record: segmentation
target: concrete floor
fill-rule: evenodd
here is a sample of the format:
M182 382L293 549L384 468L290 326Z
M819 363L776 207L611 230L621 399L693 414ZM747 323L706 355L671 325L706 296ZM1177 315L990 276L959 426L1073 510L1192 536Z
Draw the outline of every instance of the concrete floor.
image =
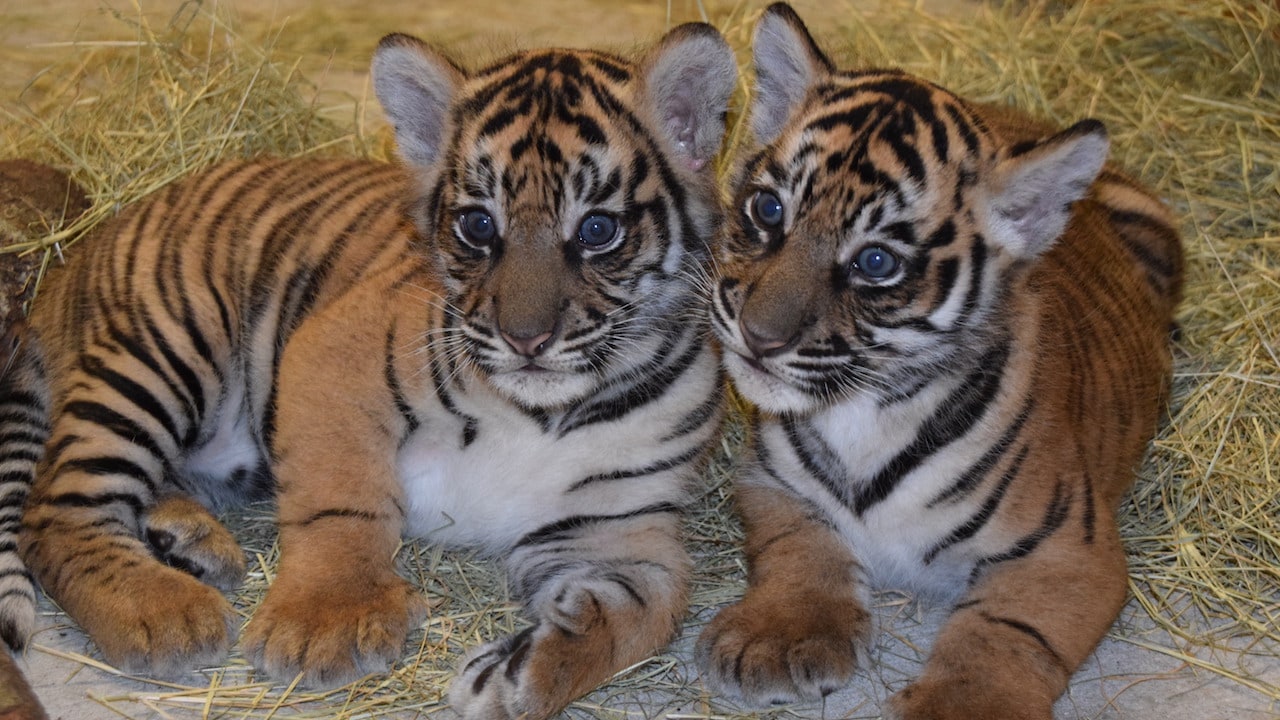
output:
M461 46L490 47L492 37L575 45L626 44L659 34L668 21L668 4L655 0L629 2L556 0L522 3L509 0L367 1L224 0L249 36L282 27L279 48L308 54L314 69L325 66L325 85L363 95L365 55L381 32L406 29L430 37L454 37ZM1150 624L1140 607L1130 605L1113 634L1085 664L1056 708L1058 718L1123 718L1135 720L1257 720L1280 717L1280 707L1261 693L1175 657L1139 646L1176 647L1178 643ZM121 677L66 657L69 653L94 657L93 649L77 628L46 603L40 631L21 664L52 719L189 718L209 716L197 701L183 705L157 700L168 688ZM101 0L0 0L0 58L7 69L0 79L0 102L16 97L31 76L66 49L56 43L117 35L120 27L105 18ZM829 700L825 708L791 708L761 717L876 717L875 709L888 690L915 674L941 613L906 613L893 603L879 613L885 640L876 648L875 671ZM1240 668L1274 686L1280 686L1280 662L1274 648L1235 653L1202 649L1189 650L1203 663ZM684 699L664 707L662 699L649 697L644 711L575 709L579 717L734 717L732 707L690 707ZM287 17L299 23L330 22L335 29L329 39L301 41L289 36ZM676 674L683 673L699 622L692 621L675 647ZM161 26L179 4L177 0L142 3L148 17ZM674 21L698 19L698 5L690 0L671 0L670 11ZM972 0L925 0L923 4L940 12L963 13L972 9ZM452 717L451 712L434 707L397 713L388 717ZM282 709L277 717L325 717L325 708ZM713 16L736 6L729 0L707 2ZM625 706L619 695L598 693L601 705ZM829 4L815 0L797 3L805 15ZM372 31L368 15L397 18ZM248 711L212 714L218 717L265 717ZM116 2L126 14L134 14L133 4ZM198 685L202 679L195 675L187 681ZM347 32L355 17L359 27Z
M1138 641L1157 647L1176 646L1164 632L1153 628L1143 612L1133 604L1125 612L1114 633L1080 669L1054 711L1058 720L1259 720L1280 718L1280 706L1256 691L1175 658L1135 645ZM124 678L65 657L69 654L94 657L92 646L76 627L46 604L42 628L21 664L51 720L188 719L209 717L270 718L271 700L259 704L257 710L207 712L198 691L178 701L170 697L173 687ZM877 614L883 632L870 667L851 687L830 697L825 707L793 707L745 717L776 718L877 718L876 709L890 691L918 673L919 661L943 615L938 611L919 613L892 601ZM651 718L709 718L744 717L734 708L703 697L649 693L641 698L626 690L605 689L570 711L571 717L639 720ZM1280 686L1280 662L1274 654L1215 652L1202 649L1192 652L1201 661L1242 669L1273 686ZM675 674L691 673L690 650L701 623L691 620L674 646ZM455 714L435 701L423 707L392 712L378 717L396 718L453 718ZM286 708L273 717L326 717L336 713L340 703ZM179 682L198 688L204 680L195 674Z

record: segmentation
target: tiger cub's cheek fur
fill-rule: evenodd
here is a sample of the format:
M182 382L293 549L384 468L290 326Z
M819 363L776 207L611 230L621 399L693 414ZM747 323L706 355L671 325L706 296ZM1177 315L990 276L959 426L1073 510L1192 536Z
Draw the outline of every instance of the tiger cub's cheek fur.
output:
M1167 209L1143 187L1106 163L1108 139L1102 124L1088 119L1061 130L1006 108L977 106L921 78L896 70L840 71L827 59L789 5L774 4L757 25L753 51L758 81L750 116L759 147L739 159L732 207L709 288L712 324L725 351L724 365L740 393L759 408L736 486L751 582L743 600L718 614L698 640L698 660L710 688L753 705L819 700L849 679L870 634L864 595L872 586L895 587L956 604L918 680L891 698L884 712L899 720L1052 718L1052 703L1111 623L1125 598L1126 576L1115 511L1154 430L1171 377L1167 331L1181 288L1182 249Z

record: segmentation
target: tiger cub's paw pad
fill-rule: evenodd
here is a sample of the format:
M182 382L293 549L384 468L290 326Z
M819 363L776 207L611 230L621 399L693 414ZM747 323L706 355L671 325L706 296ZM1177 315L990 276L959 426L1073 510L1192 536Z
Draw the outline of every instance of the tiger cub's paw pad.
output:
M183 571L220 590L233 590L241 584L246 574L246 564L243 551L229 531L203 506L191 499L182 497L172 497L161 500L146 516L144 536L154 556L166 564Z
M229 603L217 590L173 569L153 563L120 574L119 580L125 591L102 599L92 616L82 618L82 623L108 662L130 673L162 678L176 678L192 670L219 663L226 655L234 635L234 614Z
M528 660L535 644L535 634L539 628L535 626L474 649L463 659L458 673L448 689L448 697L451 707L465 720L511 720L515 718L533 719L550 716L554 709L541 714L530 709L527 697L531 691L521 672Z
M696 656L704 681L713 691L754 707L818 700L851 682L869 633L869 615L854 602L806 604L805 608L786 608L779 612L763 603L754 603L749 599L722 610L704 630L697 643Z
M244 654L256 668L279 681L289 681L301 674L301 684L314 688L336 687L372 673L385 672L404 652L404 645L410 629L421 622L426 613L426 602L414 587L399 577L380 580L356 579L336 590L334 584L307 586L299 584L273 586L245 630L242 643Z

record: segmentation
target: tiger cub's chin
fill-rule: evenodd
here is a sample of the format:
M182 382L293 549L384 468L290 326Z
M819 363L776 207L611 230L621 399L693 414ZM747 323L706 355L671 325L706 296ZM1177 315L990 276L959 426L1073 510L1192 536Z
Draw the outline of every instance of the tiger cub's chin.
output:
M600 384L600 376L588 371L562 371L531 366L524 368L487 375L488 382L501 396L523 407L548 409L565 407L588 396L597 390Z
M733 381L734 388L749 402L764 412L777 415L806 415L820 410L825 404L818 398L791 385L764 361L726 350L723 359L724 366Z

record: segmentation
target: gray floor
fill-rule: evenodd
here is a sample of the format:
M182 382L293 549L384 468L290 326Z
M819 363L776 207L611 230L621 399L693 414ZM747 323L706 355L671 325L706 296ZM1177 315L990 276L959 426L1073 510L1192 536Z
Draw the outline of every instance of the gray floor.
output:
M1139 646L1175 647L1167 633L1154 628L1135 605L1129 606L1110 636L1078 672L1056 709L1057 718L1121 718L1137 720L1260 720L1280 717L1280 706L1262 693L1171 656ZM206 712L199 692L174 700L172 687L120 677L65 655L96 657L91 645L69 620L46 605L43 626L22 665L52 720L102 720L124 718L273 717L327 717L337 713L338 704L283 708L272 715L272 700L260 702L256 710ZM873 667L856 684L830 698L825 707L796 707L773 711L759 717L842 718L876 718L878 705L890 691L914 675L942 613L921 611L906 603L894 603L890 597L878 614L883 631ZM625 692L603 691L569 712L572 717L629 718L714 718L738 716L734 709L701 699L692 703L688 695L664 697L659 689L639 699ZM1192 653L1202 662L1241 670L1273 686L1280 686L1280 660L1273 652L1230 653L1200 649ZM688 649L697 633L697 621L690 623L665 662L671 662L673 674L689 679ZM392 711L379 716L395 718L428 717L450 718L454 715L434 701L423 707ZM203 680L194 674L187 682L197 688Z

